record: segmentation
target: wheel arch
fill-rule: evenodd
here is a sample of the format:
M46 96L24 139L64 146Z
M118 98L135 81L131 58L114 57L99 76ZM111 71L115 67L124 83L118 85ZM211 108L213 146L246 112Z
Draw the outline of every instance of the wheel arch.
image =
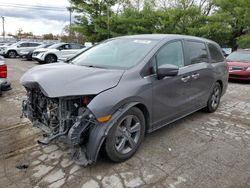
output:
M218 82L220 85L222 91L224 88L223 89L224 85L223 87L223 82L220 80L215 81Z
M143 104L143 103L139 103L134 106L132 107L136 107L141 110L143 114L145 119L146 127L145 126L146 130L145 128L146 132L147 132L150 127L150 115L149 111L146 106L146 105Z
M101 148L105 142L107 136L110 130L120 117L127 111L133 107L136 107L141 110L144 116L146 125L146 131L148 130L150 123L149 111L148 111L147 107L143 103L137 102L131 102L119 107L112 116L112 117L108 122L101 124L95 126L90 132L89 137L89 141L86 148L87 150L87 155L88 159L92 162L96 162L98 156Z
M18 55L17 51L14 49L9 49L6 54L9 56L9 54L11 51L15 52L16 55Z
M52 55L56 57L56 60L58 60L58 58L56 54L49 52L51 53L46 54L44 58L45 61L46 59L46 57L50 55Z

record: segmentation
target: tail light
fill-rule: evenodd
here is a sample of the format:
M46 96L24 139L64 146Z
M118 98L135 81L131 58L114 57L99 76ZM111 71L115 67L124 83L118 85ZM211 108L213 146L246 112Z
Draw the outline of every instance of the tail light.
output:
M7 78L7 67L4 63L4 65L0 65L0 78Z

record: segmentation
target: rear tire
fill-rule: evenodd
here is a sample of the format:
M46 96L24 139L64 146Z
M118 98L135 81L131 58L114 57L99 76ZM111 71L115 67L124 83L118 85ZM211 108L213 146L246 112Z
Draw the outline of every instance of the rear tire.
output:
M222 91L220 84L217 81L214 87L207 103L207 105L205 109L207 112L211 113L216 111L219 105Z
M46 56L45 59L45 63L52 63L57 62L57 58L56 55L50 54Z
M138 149L144 137L145 133L145 119L143 113L138 108L134 107L132 107L119 118L116 124L113 125L108 134L106 141L105 149L108 157L109 157L109 159L115 162L120 162L124 161L128 159L134 155Z
M11 51L8 51L7 56L10 58L16 58L17 54L17 52L13 50L9 50Z

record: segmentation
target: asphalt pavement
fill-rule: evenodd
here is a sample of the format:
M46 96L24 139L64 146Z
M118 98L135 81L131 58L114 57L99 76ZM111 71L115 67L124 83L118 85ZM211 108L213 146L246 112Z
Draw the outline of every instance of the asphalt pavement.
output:
M37 144L37 140L41 135L40 131L32 127L30 122L24 118L20 118L21 112L21 102L25 97L25 89L20 85L19 80L23 73L33 66L41 66L33 61L26 61L18 59L7 59L9 77L11 81L13 89L4 93L0 98L0 187L8 188L9 187L27 188L32 187L75 187L91 188L104 187L164 187L177 188L181 187L202 188L221 188L225 187L236 188L245 188L250 187L250 83L242 82L230 82L227 92L223 97L219 109L214 113L210 114L200 111L150 134L146 135L145 139L138 152L129 160L122 163L113 163L109 161L105 155L100 155L97 163L84 168L73 163L70 157L70 152L66 145L56 142L48 146L41 146Z

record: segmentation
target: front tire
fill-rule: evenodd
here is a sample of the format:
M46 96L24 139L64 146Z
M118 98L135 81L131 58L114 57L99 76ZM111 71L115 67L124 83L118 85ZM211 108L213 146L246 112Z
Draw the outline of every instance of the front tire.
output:
M211 113L217 110L218 107L220 102L222 90L220 85L217 81L216 83L211 94L207 103L206 111Z
M57 57L55 55L51 54L47 55L45 58L45 62L48 63L52 63L57 62Z
M110 130L107 137L106 142L105 148L107 155L112 161L117 162L121 162L126 160L133 156L136 152L140 145L144 137L145 133L145 119L143 113L138 108L134 107L132 107L119 118L117 122Z

